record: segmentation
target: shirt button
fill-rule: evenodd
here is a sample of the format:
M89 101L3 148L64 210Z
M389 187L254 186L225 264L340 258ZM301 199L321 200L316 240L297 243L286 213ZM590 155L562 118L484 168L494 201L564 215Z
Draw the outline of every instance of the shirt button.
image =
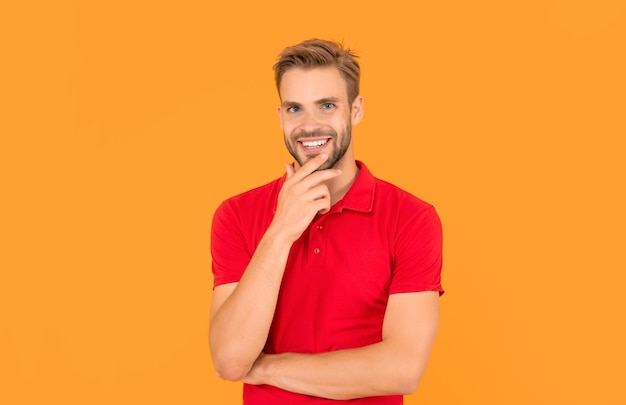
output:
M318 225L317 228L318 230L322 230L323 228L323 226L322 225Z
M319 254L320 253L320 249L318 248L316 248L312 251L316 254Z

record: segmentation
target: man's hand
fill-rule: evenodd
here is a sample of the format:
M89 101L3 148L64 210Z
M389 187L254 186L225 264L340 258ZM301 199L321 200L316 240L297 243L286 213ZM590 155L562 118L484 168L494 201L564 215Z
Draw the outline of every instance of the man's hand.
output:
M320 154L303 165L299 170L295 171L291 165L287 165L287 178L279 194L276 212L270 227L284 235L289 243L295 242L309 225L317 214L324 214L330 210L331 204L331 198L329 190L324 182L341 175L341 170L331 169L316 171L329 157L324 154Z
M327 155L319 155L309 161L296 171L289 165L287 171L287 178L279 195L276 212L270 226L259 243L244 273L239 282L221 285L214 289L211 308L210 344L212 356L217 373L223 378L234 381L243 379L249 372L265 345L273 317L285 267L292 244L297 240L318 213L325 213L330 209L331 201L328 187L322 183L339 175L342 171L334 169L316 171L327 159Z

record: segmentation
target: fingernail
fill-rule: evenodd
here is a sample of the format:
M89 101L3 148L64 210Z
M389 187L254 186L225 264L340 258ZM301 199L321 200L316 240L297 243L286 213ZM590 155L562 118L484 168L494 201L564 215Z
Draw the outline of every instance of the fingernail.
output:
M320 153L320 157L323 159L325 159L329 156L327 154L323 153L321 155Z

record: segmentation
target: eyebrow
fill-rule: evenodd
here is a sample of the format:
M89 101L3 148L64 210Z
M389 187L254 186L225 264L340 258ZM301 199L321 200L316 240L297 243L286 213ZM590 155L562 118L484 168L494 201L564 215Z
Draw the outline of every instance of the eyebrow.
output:
M340 99L337 97L326 97L315 101L315 105L316 104L335 103L336 104L340 102ZM302 105L301 103L293 101L290 101L286 100L281 103L282 108L295 107L301 107Z
M294 107L294 106L299 107L301 106L301 104L297 102L289 101L283 101L281 104L281 105L283 108Z
M323 98L319 100L316 101L317 104L333 103L336 104L340 101L340 99L336 97L326 97L328 98Z

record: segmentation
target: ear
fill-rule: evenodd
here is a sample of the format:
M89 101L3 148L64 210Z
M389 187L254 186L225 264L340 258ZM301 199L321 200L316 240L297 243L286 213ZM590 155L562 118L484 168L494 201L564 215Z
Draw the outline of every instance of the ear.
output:
M352 125L354 125L358 124L361 120L363 116L364 111L363 110L363 97L359 95L358 95L353 102L351 111Z
M279 124L282 131L283 128L283 120L281 112L282 112L282 107L280 105L276 107L279 118Z

